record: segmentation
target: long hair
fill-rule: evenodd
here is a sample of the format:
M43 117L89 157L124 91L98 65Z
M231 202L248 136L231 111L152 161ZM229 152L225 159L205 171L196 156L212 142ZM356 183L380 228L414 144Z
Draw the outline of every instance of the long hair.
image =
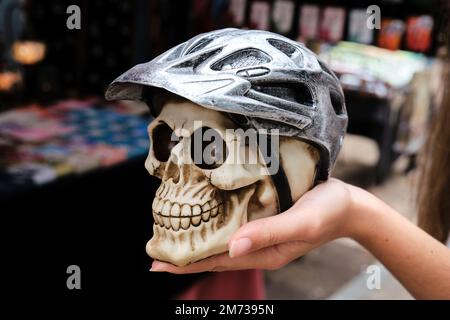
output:
M447 49L444 65L443 95L441 104L436 112L433 116L431 128L421 159L421 169L418 192L418 223L423 229L441 242L445 242L450 232L450 73L449 71L450 33L449 29L450 25L448 21L449 5L447 4L443 11L441 26L441 37L444 41Z
M445 243L450 231L450 91L447 86L450 86L448 71L444 82L446 86L442 102L442 104L434 116L431 128L421 161L421 169L418 192L419 225L427 232L440 241Z

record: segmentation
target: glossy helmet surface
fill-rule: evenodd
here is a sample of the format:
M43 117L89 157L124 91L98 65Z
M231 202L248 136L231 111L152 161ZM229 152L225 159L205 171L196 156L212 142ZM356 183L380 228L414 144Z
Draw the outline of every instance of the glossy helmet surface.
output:
M199 35L165 52L149 62L137 65L124 73L111 83L106 93L107 100L144 100L143 89L150 87L161 88L207 108L227 113L243 127L250 126L256 129L279 129L280 135L296 138L311 144L319 150L320 156L316 178L320 181L327 179L340 149L348 121L343 92L338 79L318 58L315 54L301 44L280 35L265 31L227 28Z

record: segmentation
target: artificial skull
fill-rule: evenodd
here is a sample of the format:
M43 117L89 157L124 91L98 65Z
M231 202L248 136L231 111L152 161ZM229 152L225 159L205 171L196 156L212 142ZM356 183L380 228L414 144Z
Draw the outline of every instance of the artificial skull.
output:
M186 100L169 100L163 107L159 115L149 126L149 135L152 143L145 166L149 173L161 179L161 184L156 193L152 206L154 220L153 237L147 244L146 251L153 258L182 266L219 253L227 251L227 244L231 236L238 228L249 220L268 216L278 213L278 197L270 176L257 148L242 143L238 134L230 134L230 129L238 129L235 123L223 113L205 108ZM290 185L292 197L294 201L312 186L318 157L316 150L307 144L291 138L282 138L279 143L281 161ZM193 135L204 128L212 128L223 140L227 154L222 163L207 165L199 165L192 159ZM257 159L251 163L242 159Z

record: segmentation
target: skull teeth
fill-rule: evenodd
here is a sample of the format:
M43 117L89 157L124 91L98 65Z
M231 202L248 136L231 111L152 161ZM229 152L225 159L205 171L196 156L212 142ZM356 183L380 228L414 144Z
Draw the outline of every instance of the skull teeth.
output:
M174 217L178 217L180 216L181 208L180 210L180 205L178 203L174 203L171 210L170 215Z
M203 205L201 209L203 213L202 214L202 219L204 222L208 221L210 217L210 213L211 207L209 202L207 202L207 203Z
M181 225L184 230L187 230L189 228L190 224L190 218L181 218Z
M173 203L168 200L166 200L155 198L152 204L152 207L154 215L155 224L156 224L167 229L173 229L175 232L181 229L186 230L193 226L199 226L203 220L203 222L207 222L212 218L223 212L223 203L218 203L218 201L214 199L201 206L199 205L194 205Z
M172 229L175 231L178 231L180 228L181 219L173 218L170 219Z
M160 215L156 215L155 223L156 221L157 223L158 224L162 226L164 225L162 218L162 216Z
M194 216L190 219L192 219L191 221L194 226L198 226L200 224L201 220L202 220L201 215L196 215L198 216Z
M170 228L171 225L170 222L169 216L162 216L162 218L164 225L167 229Z
M181 212L181 216L190 216L192 215L191 208L188 204L184 204L182 207Z
M169 201L166 201L163 206L162 211L162 215L165 216L170 216L171 209L171 205Z

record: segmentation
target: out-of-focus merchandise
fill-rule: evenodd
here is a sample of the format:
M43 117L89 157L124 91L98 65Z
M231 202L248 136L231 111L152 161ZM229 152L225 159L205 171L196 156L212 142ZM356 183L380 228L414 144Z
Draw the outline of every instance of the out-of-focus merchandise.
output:
M431 50L435 48L434 18L430 14L416 15L415 7L408 9L403 5L394 5L382 11L381 20L381 29L371 28L367 25L372 14L367 11L367 7L360 5L352 8L354 4L331 2L328 6L326 1L319 4L297 2L293 0L229 0L229 11L235 26L265 30L269 30L289 36L314 47L322 43L336 43L343 40L365 44L370 44L392 50L407 50L424 53L431 54ZM245 21L248 9L248 21ZM294 10L299 10L298 15Z
M319 22L320 8L316 5L303 5L300 7L299 30L298 35L298 40L302 42L306 42L312 39L318 39L319 27Z
M374 30L367 27L367 14L366 10L362 9L354 9L350 11L349 16L348 39L350 41L352 41L366 44L370 44L373 42L373 38Z
M423 15L419 16L410 17L407 22L406 46L409 50L422 52L426 52L430 49L432 40L433 20L432 16Z
M250 16L250 27L254 29L267 30L271 29L270 28L270 3L265 1L255 1L251 3Z
M417 4L409 5L401 1L381 5L381 28L371 28L367 25L372 15L367 9L367 4L350 1L320 1L320 3L291 0L197 0L192 2L193 15L198 16L199 8L206 8L200 15L205 16L210 11L215 12L220 8L227 8L226 10L230 24L215 25L222 27L229 26L272 31L286 35L304 43L316 45L322 43L336 43L342 40L374 45L391 50L408 50L432 54L431 49L435 50L436 35L433 31L434 21L430 8L426 9L422 15L416 14L421 7ZM209 26L198 31L203 32L212 29L213 25ZM212 4L213 10L207 10L208 4Z
M81 30L67 30L66 25L66 19L70 16L65 13L69 3L59 0L48 0L44 1L20 1L26 4L23 11L26 15L26 24L30 30L30 37L33 42L21 41L16 41L16 46L12 48L15 59L21 63L34 63L41 59L45 48L45 58L39 62L39 66L29 71L35 74L25 74L27 86L23 89L31 101L47 101L51 99L64 99L69 96L80 96L97 94L103 90L104 83L113 77L111 73L124 68L128 61L137 57L136 49L133 45L134 30L137 24L135 15L137 11L137 1L95 1L73 2L81 6ZM36 89L45 85L45 91Z
M364 135L375 140L379 147L380 155L376 170L376 180L383 181L398 155L405 155L414 158L423 145L429 124L430 117L436 105L433 101L437 94L439 85L434 85L433 80L442 79L438 72L431 72L439 62L422 54L398 50L394 51L373 46L350 42L341 42L334 46L322 47L321 57L338 76L346 94L346 102L349 114L353 116L350 128L351 133Z
M421 54L404 51L393 51L372 46L348 42L340 42L338 45L324 49L320 56L337 73L341 75L341 81L344 87L365 92L369 92L381 97L385 97L389 95L389 88L401 88L407 86L416 72L423 71L430 62L428 58Z
M226 16L229 6L229 0L212 0L211 5L211 13L214 24L219 24L223 21L224 17L226 19L230 18ZM228 23L229 20L224 20Z
M324 41L334 43L342 40L345 23L346 12L343 8L339 7L326 7L323 12L323 16L321 21L320 30L320 39Z
M247 1L245 0L230 0L229 9L230 15L231 13L233 23L237 26L242 26L245 22L245 17Z
M379 31L378 42L378 46L388 49L392 50L396 50L400 49L401 42L405 29L405 23L401 20L398 19L384 18L381 23L381 30Z
M29 65L34 64L44 59L46 50L46 45L42 42L26 40L27 41L16 41L12 46L12 55L14 60L22 64Z
M149 144L147 130L148 119L133 114L125 113L126 109L118 105L105 106L85 101L67 101L45 108L35 105L17 109L0 114L0 147L2 151L0 158L0 174L9 176L8 180L18 184L27 183L42 184L53 180L60 176L72 173L78 173L100 167L108 166L146 153Z
M13 88L21 83L22 79L22 75L18 71L4 70L5 71L0 71L0 92L4 90L4 92L13 90Z
M272 19L274 26L275 30L274 31L278 33L285 34L291 32L294 15L294 11L295 5L292 0L276 0L274 3L272 13Z

